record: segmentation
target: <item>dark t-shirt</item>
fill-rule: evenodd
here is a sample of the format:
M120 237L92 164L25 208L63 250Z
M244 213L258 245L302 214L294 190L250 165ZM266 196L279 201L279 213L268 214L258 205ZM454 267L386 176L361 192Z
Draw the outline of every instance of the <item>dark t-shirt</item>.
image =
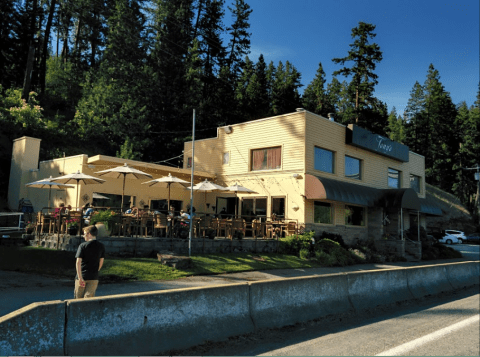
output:
M98 280L99 272L98 273L100 259L105 257L105 249L104 245L96 240L92 240L87 242L82 243L78 248L75 258L82 258L81 268L83 280ZM77 273L76 279L78 279L78 275Z

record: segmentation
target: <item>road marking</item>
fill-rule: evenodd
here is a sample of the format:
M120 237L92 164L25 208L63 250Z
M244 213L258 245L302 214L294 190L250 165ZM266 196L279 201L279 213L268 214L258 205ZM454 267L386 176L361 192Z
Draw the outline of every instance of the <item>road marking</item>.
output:
M388 350L376 355L377 356L396 356L401 355L411 350L421 346L427 343L435 340L464 327L470 324L480 321L480 315L476 315L467 319L454 324L422 337Z

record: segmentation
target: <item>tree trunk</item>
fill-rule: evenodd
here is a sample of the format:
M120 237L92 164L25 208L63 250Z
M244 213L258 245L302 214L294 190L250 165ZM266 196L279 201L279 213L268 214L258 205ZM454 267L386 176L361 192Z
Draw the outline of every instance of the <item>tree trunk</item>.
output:
M43 95L45 91L46 64L48 53L48 49L49 37L55 8L56 4L56 0L51 0L50 8L46 26L44 36L41 64L40 67L40 94Z

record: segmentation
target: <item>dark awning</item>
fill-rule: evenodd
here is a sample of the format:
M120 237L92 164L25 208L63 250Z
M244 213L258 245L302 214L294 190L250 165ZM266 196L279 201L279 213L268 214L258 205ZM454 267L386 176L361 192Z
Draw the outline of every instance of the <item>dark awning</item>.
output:
M306 199L328 200L360 205L370 207L391 207L408 209L421 211L421 202L414 190L410 188L398 189L379 189L352 183L306 174L305 177L305 195Z
M336 201L366 206L373 206L375 202L380 196L380 190L373 188L352 183L340 181L322 177L305 174L305 195L307 199L312 199Z

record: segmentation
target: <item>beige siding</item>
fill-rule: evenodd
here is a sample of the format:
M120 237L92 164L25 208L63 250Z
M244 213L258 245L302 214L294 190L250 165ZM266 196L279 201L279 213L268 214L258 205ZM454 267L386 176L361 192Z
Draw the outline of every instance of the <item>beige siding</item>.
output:
M306 172L310 174L322 176L342 181L383 189L389 188L387 178L388 168L399 170L401 173L401 188L410 188L410 173L415 174L422 178L420 197L424 197L425 193L424 184L424 157L411 152L409 154L409 162L402 162L353 146L345 144L346 127L317 115L311 113L307 113L306 122L308 129L306 137ZM334 152L334 173L332 174L319 171L314 169L314 150L315 146L329 150ZM360 159L362 163L362 180L350 179L345 177L345 155Z

